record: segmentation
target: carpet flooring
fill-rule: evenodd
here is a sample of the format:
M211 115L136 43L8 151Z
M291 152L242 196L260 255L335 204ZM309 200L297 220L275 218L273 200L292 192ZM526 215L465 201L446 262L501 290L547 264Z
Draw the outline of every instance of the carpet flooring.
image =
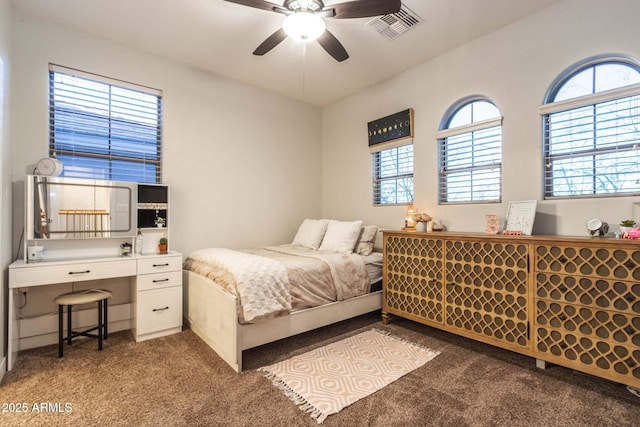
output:
M95 339L78 342L59 360L56 345L21 352L14 370L6 373L0 387L0 426L15 426L317 426L316 422L298 408L257 369L362 332L373 327L440 352L439 356L384 388L327 418L323 426L615 426L638 426L640 422L640 399L629 393L622 385L556 366L543 370L536 369L534 359L496 348L402 319L396 319L389 325L381 325L379 313L363 316L243 352L245 371L237 375L205 344L191 331L139 343L134 342L129 332L111 334L102 352L97 352ZM25 412L16 412L20 406Z

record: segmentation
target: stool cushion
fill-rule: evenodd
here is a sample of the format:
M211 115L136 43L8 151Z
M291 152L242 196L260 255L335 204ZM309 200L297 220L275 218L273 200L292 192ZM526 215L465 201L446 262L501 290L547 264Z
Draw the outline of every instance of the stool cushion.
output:
M64 294L57 296L54 300L55 303L59 305L73 305L82 304L100 301L112 297L112 293L110 291L102 290L87 290L83 291L78 291Z

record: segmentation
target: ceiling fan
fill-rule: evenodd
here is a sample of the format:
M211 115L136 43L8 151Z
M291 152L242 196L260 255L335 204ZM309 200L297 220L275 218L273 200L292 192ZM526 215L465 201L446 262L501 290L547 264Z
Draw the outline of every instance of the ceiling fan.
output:
M395 13L401 10L401 0L364 0L347 2L326 6L322 0L285 0L282 6L263 0L224 0L232 3L274 12L286 15L281 28L276 31L257 47L253 54L261 56L273 49L288 36L299 41L308 42L315 40L339 63L350 57L344 47L333 34L326 29L324 18L344 19L370 17Z

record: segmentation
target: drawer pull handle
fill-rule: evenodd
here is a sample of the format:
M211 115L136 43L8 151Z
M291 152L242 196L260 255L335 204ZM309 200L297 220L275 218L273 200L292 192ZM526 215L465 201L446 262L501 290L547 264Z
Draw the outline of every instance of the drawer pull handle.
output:
M169 309L169 306L167 306L163 308L155 308L151 311L156 312L163 311Z
M153 280L153 284L154 283L166 282L170 280L169 278L164 278L166 279L159 279Z
M153 264L153 267L164 267L169 266L169 263L165 263L161 264Z
M90 273L90 270L86 270L84 271L72 271L67 274L71 275L84 274Z

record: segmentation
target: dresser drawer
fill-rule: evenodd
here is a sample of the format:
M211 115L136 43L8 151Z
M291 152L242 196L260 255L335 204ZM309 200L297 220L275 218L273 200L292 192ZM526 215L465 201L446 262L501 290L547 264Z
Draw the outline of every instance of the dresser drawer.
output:
M562 275L543 272L537 272L536 277L536 298L545 300L591 307L634 314L640 314L640 281L625 281L595 277Z
M131 276L136 276L136 261L132 259L123 260L105 261L90 261L77 263L51 264L46 263L38 264L30 264L24 267L10 269L10 282L12 288L50 284L93 280Z
M587 277L623 280L640 280L640 250L621 247L599 247L595 245L589 247L554 245L538 245L535 249L536 260L535 265L536 271L560 274L588 276Z
M169 254L155 257L138 259L138 274L147 274L170 271L181 271L182 267L182 255L173 255Z
M158 289L176 286L182 286L182 271L169 271L158 273L141 275L137 277L137 291L144 291L152 289Z
M139 299L137 303L137 334L139 335L181 326L182 324L182 287L171 287L161 289L139 292Z

